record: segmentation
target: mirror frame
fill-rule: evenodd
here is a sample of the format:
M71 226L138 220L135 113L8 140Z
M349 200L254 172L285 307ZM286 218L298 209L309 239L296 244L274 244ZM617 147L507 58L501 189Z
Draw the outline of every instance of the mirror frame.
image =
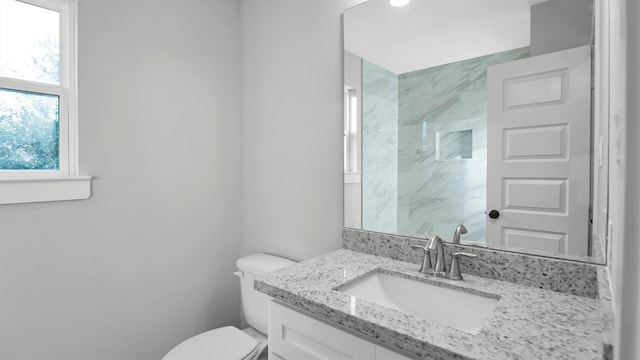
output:
M609 198L608 194L609 176L609 160L610 148L608 126L610 120L609 109L609 96L610 92L609 81L609 44L610 28L609 13L605 2L594 0L594 22L593 26L594 36L594 43L592 47L592 102L591 106L593 139L601 139L598 144L592 143L592 181L591 202L592 222L590 228L593 256L585 256L553 253L528 249L510 248L492 245L463 243L455 245L469 248L519 254L558 259L598 265L607 265L609 257L610 245L608 239L608 218ZM344 226L345 190L345 182L346 174L343 169L342 187L343 191L343 229L350 229L375 234L389 235L422 240L436 234L423 236L398 233L383 233L360 228L352 228ZM342 79L343 88L345 83L344 65L345 61L344 36L344 12L342 18L342 27L343 43L341 51L343 68ZM598 153L602 170L596 174L594 160L596 150ZM346 12L369 1L363 0L357 4L345 10ZM360 157L363 151L360 143ZM452 244L449 240L445 242Z

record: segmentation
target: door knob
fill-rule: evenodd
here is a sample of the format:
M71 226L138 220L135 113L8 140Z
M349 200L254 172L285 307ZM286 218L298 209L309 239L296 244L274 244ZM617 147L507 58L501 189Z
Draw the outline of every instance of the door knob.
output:
M491 219L495 219L499 218L500 214L499 211L495 210L491 210L488 214L488 215Z

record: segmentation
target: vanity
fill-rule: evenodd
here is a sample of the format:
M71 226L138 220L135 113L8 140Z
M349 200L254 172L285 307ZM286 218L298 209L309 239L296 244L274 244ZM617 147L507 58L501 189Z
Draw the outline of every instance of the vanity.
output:
M307 260L278 271L256 278L255 288L274 298L269 309L269 359L585 359L603 359L607 353L605 343L610 329L611 305L606 284L596 284L602 277L597 266L569 262L564 275L582 274L583 288L565 287L539 281L539 287L464 273L462 282L418 273L419 261L415 258L403 261L400 253L392 254L395 258L349 250L347 241L345 248ZM541 277L548 277L543 274L547 259L539 258ZM525 277L536 278L529 269L522 272ZM523 270L504 268L497 270L506 272ZM570 269L574 264L585 269ZM479 259L465 259L460 261L469 262Z

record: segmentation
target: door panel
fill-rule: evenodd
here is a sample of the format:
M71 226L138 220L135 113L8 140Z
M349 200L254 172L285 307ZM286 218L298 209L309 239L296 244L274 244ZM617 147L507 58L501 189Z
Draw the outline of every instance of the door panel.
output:
M500 216L496 219L487 219L487 243L492 244L578 255L588 255L589 207L591 135L591 72L590 45L492 66L488 70L488 111L487 212L498 209Z
M561 252L566 246L566 234L553 233L538 231L521 230L517 229L503 228L503 237L507 246L515 248L525 248L544 251L555 252Z
M504 137L503 142L504 146L503 157L503 161L513 160L520 161L528 159L536 160L547 159L566 159L568 143L567 134L567 126L542 126L540 127L532 127L521 129L506 129L503 131Z
M503 209L527 211L566 213L567 209L566 204L566 180L538 179L533 180L529 179L503 179Z
M505 110L511 110L519 107L540 105L538 106L545 106L551 103L558 103L564 100L566 92L566 86L564 83L566 71L562 70L556 72L532 74L520 77L513 77L503 82L503 90L505 98L504 104Z

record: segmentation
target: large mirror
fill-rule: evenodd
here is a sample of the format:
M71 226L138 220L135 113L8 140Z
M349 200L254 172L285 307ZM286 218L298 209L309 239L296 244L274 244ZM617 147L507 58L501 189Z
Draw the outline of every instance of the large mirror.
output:
M451 242L456 226L463 224L461 244L603 263L606 244L608 118L604 110L607 90L601 63L608 50L600 43L598 29L604 23L592 0L368 0L344 12L344 227L419 237L437 235Z

